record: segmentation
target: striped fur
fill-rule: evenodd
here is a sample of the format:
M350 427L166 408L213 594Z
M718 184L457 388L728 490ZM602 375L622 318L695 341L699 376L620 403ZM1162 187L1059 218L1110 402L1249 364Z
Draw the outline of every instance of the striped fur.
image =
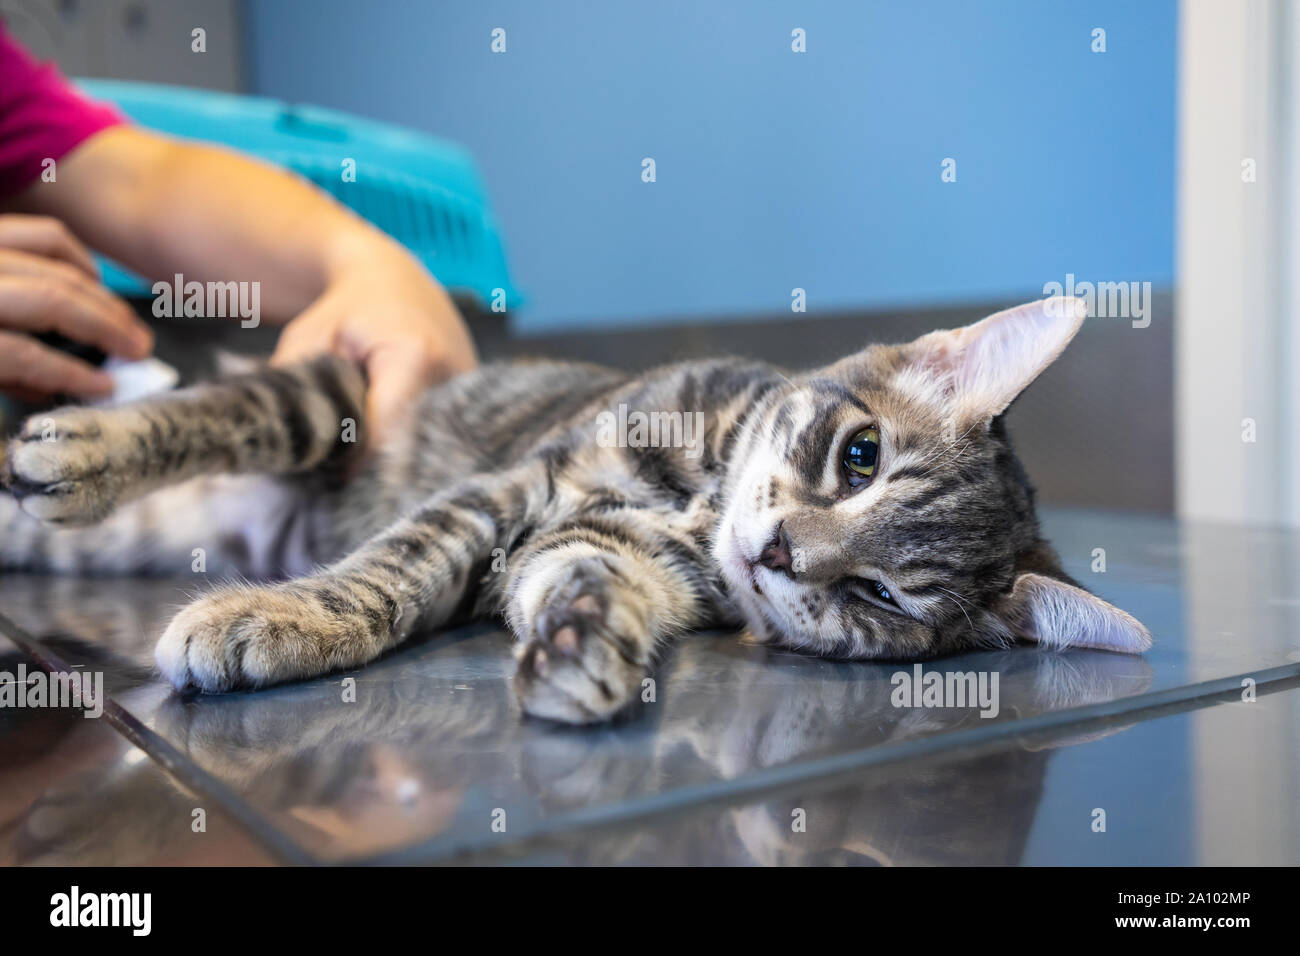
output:
M212 692L259 686L365 664L415 633L473 615L502 614L518 637L516 691L527 713L573 723L601 722L638 700L664 647L677 635L702 626L745 624L759 637L829 657L910 659L1022 639L1139 651L1149 640L1140 623L1070 583L1039 533L1030 487L1011 449L1000 416L1006 405L1067 343L1082 317L1052 299L904 346L874 346L827 368L792 377L766 364L724 359L678 364L635 377L592 366L546 362L490 365L426 393L402 438L365 462L347 460L359 443L365 383L356 368L330 357L286 370L266 369L109 410L66 409L31 419L7 448L6 480L17 504L0 499L0 564L84 572L186 573L201 553L209 574L243 573L264 583L224 586L179 612L158 642L157 663L171 682ZM617 410L698 415L703 431L690 447L611 441L602 429ZM845 443L867 423L881 429L879 473L863 488L848 487L841 467ZM799 557L794 570L771 570L758 559L779 529ZM896 605L861 592L864 578L887 583Z

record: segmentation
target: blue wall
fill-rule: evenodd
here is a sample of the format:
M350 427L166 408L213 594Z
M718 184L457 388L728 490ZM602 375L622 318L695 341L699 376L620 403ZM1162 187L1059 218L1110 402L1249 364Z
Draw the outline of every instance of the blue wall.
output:
M810 313L848 307L910 305L1030 296L1071 271L1081 279L1173 282L1175 0L1074 3L1033 0L760 3L741 0L656 0L652 3L468 2L259 0L246 9L252 91L396 121L463 142L478 155L501 221L516 279L531 299L519 322L526 330L789 311L791 288L806 288ZM507 29L508 53L490 53L490 30ZM806 29L808 53L790 52L793 27ZM957 183L939 181L944 157L957 160ZM1090 52L1093 27L1106 29L1107 53ZM641 159L656 159L658 182L641 182Z

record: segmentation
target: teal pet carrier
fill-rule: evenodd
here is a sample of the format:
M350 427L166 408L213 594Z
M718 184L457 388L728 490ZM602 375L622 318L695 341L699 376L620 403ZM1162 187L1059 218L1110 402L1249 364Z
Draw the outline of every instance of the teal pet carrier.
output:
M509 279L499 233L474 162L462 147L421 133L327 109L293 105L270 99L142 83L81 79L77 83L90 97L114 103L137 124L174 136L223 144L263 159L302 175L409 248L450 291L474 296L487 309L499 302L512 312L520 299ZM148 295L147 284L111 263L105 263L105 282L125 295Z

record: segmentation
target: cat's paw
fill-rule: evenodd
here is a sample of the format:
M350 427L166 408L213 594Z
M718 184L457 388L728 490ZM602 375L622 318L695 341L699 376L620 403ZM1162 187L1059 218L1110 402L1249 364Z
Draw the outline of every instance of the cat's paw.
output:
M222 590L188 605L172 620L155 648L155 660L164 677L180 690L189 687L210 693L259 687L290 680L307 678L368 662L384 650L391 621L340 595L328 581L317 581L305 586L294 582L270 586Z
M112 442L104 429L103 413L93 409L68 408L30 417L8 445L3 483L28 515L50 523L71 525L92 523L106 517L115 507L126 476L114 460Z
M513 685L522 708L527 714L567 723L584 724L607 721L637 699L651 662L633 635L644 629L638 614L624 602L617 586L609 581L609 572L597 561L579 563L570 572L567 580L555 587L533 622L530 638L516 646L517 670Z

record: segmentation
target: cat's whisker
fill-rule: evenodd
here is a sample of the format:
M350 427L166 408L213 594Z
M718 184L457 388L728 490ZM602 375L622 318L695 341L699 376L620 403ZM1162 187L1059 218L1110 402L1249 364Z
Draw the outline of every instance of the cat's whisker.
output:
M955 449L963 450L970 445L966 437L981 423L977 421L971 424L962 435L958 436L951 442L937 449L929 455L912 465L912 467L923 467L937 457L946 455ZM931 473L935 469L931 467L922 477ZM967 442L966 447L961 444Z
M921 474L916 477L917 481L923 479L934 473L938 469L955 461L973 446L973 442L964 438L964 436L937 454L946 455L942 460L935 462Z
M952 460L972 444L972 440L968 438L971 431L977 426L973 425L951 442L944 445L917 465L921 467L936 459ZM937 465L927 470L928 475Z
M942 591L949 595L954 599L956 604L966 618L968 625L973 632L975 629L972 621L964 605L968 602L955 592L941 586L936 585L940 591Z

